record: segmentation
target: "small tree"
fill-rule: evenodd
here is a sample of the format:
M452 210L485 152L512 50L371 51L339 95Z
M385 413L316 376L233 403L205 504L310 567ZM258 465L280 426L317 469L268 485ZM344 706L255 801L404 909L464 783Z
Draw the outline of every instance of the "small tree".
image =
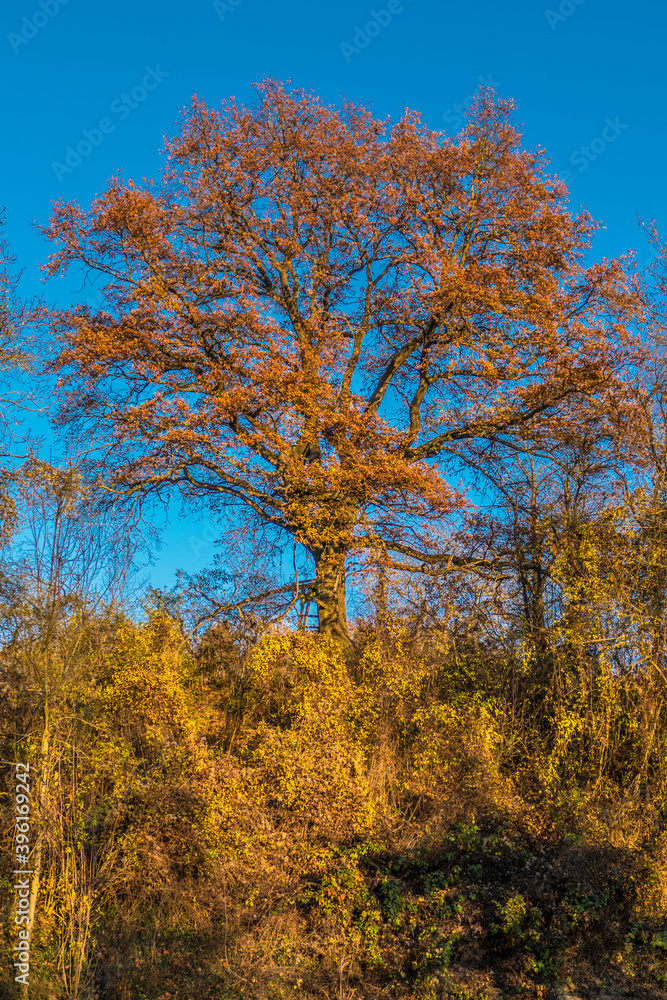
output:
M86 669L84 650L96 612L113 606L122 594L136 544L131 525L99 519L94 490L84 480L79 469L72 465L60 469L33 458L22 467L16 481L23 531L12 548L0 589L3 665L19 675L38 724L17 733L18 739L34 738L37 728L38 757L30 762L37 793L33 803L33 829L37 832L30 855L31 885L29 905L29 930L33 929L42 876L43 858L48 829L52 771L67 751L66 720ZM71 906L83 908L79 918L73 910L64 934L74 930L82 939L64 941L64 952L77 951L64 974L69 996L79 996L90 934L90 897L81 900L72 895ZM78 885L85 884L87 862L83 857L67 859L71 868L80 862L85 868L72 872Z

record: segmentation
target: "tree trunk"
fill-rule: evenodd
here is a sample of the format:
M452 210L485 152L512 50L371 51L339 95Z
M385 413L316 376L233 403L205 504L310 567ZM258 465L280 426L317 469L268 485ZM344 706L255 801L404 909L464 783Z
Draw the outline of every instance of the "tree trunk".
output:
M324 552L316 554L316 580L311 594L318 607L318 631L340 645L349 644L349 636L347 626L345 553Z

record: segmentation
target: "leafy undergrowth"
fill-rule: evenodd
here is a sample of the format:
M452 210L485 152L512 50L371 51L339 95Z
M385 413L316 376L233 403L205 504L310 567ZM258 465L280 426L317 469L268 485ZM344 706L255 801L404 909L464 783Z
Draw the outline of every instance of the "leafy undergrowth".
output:
M667 998L667 833L661 820L661 771L655 763L650 783L590 785L584 766L597 765L595 742L588 741L588 761L579 747L508 721L508 707L478 679L472 691L463 690L448 664L446 649L418 647L398 625L389 648L365 634L346 656L317 637L272 634L244 658L235 653L211 676L184 647L177 628L162 615L141 626L115 622L85 649L88 674L54 722L43 879L34 944L30 996L108 1000L292 1000L370 998L633 997ZM5 893L2 942L9 969L13 937L11 894ZM2 754L36 755L34 738L15 733ZM3 830L2 880L11 886L10 815ZM29 695L16 682L13 698L30 715ZM77 917L85 900L92 901L90 928ZM0 996L18 997L8 977Z

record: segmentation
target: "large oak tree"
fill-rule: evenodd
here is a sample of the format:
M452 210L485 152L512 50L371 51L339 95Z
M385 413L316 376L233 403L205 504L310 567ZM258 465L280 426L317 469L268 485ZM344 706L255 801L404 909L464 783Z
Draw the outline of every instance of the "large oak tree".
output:
M218 112L194 99L176 136L167 142L167 167L160 185L113 182L88 210L59 202L47 233L57 245L48 269L54 274L78 264L106 279L106 305L98 312L83 306L56 316L63 401L59 418L90 435L106 485L117 497L136 499L176 488L200 504L205 496L217 510L238 504L271 529L287 535L310 556L311 577L283 588L293 594L298 587L317 604L320 630L340 640L346 635L345 574L354 556L373 554L394 566L427 571L444 557L428 541L430 525L460 507L464 499L448 480L449 459L458 450L485 441L508 447L529 435L536 422L556 421L579 400L605 390L623 363L628 286L622 261L582 266L595 225L585 212L575 217L567 210L567 190L549 171L545 155L524 150L511 120L512 105L482 91L471 107L467 127L456 139L428 129L411 110L391 127L360 106L326 107L315 97L266 81L252 109L227 101Z

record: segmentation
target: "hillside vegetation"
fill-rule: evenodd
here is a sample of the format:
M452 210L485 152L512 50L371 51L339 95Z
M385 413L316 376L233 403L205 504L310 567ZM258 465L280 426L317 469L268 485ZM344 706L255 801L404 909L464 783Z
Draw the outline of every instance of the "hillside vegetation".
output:
M275 630L247 648L224 627L212 628L193 650L172 618L157 606L138 624L121 614L71 617L59 638L61 654L73 631L79 637L50 719L42 888L35 934L31 997L185 998L436 997L549 997L558 984L572 995L658 997L667 983L667 833L664 820L667 768L664 705L656 677L619 675L598 660L593 670L557 654L548 686L539 685L524 658L474 641L462 644L394 615L359 625L347 652L319 636ZM39 707L29 650L6 649L3 664L3 758L39 760ZM5 967L11 968L11 897L4 893ZM3 828L2 879L11 886L10 821Z

